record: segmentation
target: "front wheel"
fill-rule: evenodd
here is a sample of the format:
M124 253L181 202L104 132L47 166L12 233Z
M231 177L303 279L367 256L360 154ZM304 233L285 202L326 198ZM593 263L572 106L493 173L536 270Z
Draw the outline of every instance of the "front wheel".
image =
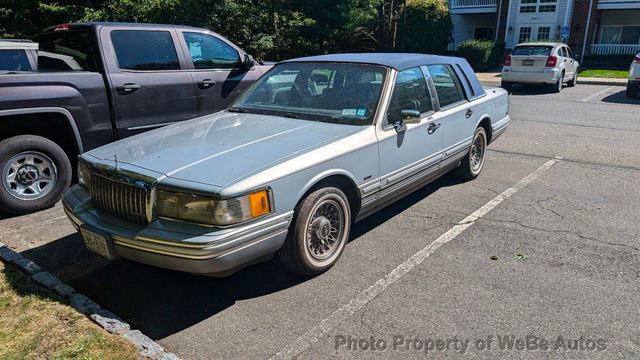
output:
M0 142L0 168L1 172L0 199L0 209L13 214L22 214L44 209L53 206L60 198L64 190L70 185L72 174L72 169L67 155L57 144L43 137L32 135L21 135L6 139Z
M478 127L475 131L471 148L457 169L457 175L464 180L474 180L480 173L482 171L486 155L487 142L487 137L486 132L483 127Z
M333 187L326 187L317 190L307 196L296 208L293 221L283 247L278 251L278 257L285 267L291 271L301 274L315 276L328 270L336 263L343 251L348 239L351 222L351 211L347 197L340 189Z

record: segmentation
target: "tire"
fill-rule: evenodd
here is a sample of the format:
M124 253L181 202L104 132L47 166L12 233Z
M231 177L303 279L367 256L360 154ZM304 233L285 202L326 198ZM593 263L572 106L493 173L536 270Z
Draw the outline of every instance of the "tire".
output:
M70 184L72 176L72 167L66 154L57 144L43 137L32 135L21 135L6 139L0 142L0 208L12 214L24 214L44 209L53 206L61 197L63 192Z
M504 89L509 93L511 93L512 92L513 84L512 82L502 81L501 82L501 87Z
M560 93L562 88L563 88L564 77L564 73L563 73L556 83L552 84L550 88L551 92L556 93Z
M575 87L576 83L577 83L577 79L579 68L576 68L575 72L574 73L573 78L567 83L567 87Z
M630 83L628 83L626 89L626 96L629 98L633 98L633 89Z
M482 127L478 127L474 134L471 147L459 166L456 170L456 175L463 180L473 180L480 174L483 168L486 156L487 142L487 135L485 129ZM477 153L478 149L481 153ZM479 154L479 158L475 157Z
M340 189L333 187L325 187L314 191L298 204L295 210L295 214L284 244L277 254L278 258L288 270L304 275L311 276L319 275L332 267L338 260L341 255L348 240L351 222L351 212L348 199ZM332 244L327 236L333 234L335 240Z

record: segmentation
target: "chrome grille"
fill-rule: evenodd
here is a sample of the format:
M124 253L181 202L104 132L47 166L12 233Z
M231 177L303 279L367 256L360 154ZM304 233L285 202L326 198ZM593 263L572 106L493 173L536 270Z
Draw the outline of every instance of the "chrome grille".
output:
M147 211L147 197L148 193L147 189L105 177L94 173L91 177L90 193L95 207L111 214L119 218L139 224L144 225L148 224Z

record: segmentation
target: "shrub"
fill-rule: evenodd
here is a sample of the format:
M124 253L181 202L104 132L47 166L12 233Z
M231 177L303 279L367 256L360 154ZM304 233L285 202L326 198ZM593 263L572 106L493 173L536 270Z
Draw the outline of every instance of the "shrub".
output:
M475 71L486 71L499 65L504 49L505 45L503 41L496 41L484 40L470 39L460 43L458 47L458 52L459 56L464 57L470 64Z

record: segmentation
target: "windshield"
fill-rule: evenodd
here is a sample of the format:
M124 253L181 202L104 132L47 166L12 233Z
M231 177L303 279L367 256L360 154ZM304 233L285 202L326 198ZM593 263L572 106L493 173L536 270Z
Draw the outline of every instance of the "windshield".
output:
M516 46L513 51L512 55L521 55L542 56L548 56L552 50L552 46Z
M377 109L387 70L383 66L339 63L284 63L278 65L262 77L230 107L229 111L247 112L353 125L369 125L373 123L373 117Z

